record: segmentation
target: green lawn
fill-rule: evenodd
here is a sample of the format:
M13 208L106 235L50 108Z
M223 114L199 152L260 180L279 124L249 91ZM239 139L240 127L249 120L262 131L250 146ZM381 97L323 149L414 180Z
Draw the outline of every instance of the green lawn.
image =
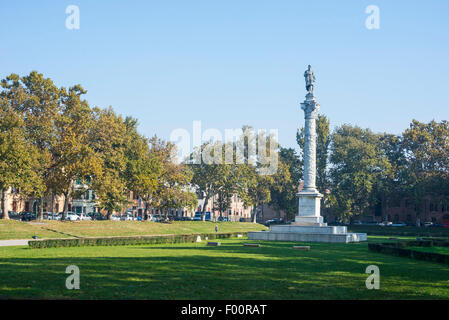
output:
M369 251L366 243L349 244L310 243L311 251L292 250L293 242L261 242L261 248L243 247L243 242L257 241L240 240L222 240L222 246L209 247L204 243L110 247L80 247L37 249L30 249L26 247L0 247L0 298L125 299L449 299L449 271L447 265L392 256ZM76 264L81 270L81 290L67 290L65 286L65 267ZM381 290L369 290L365 288L366 267L372 264L379 266L381 278Z
M30 239L33 235L37 235L40 239L47 238L82 237L117 236L148 235L177 234L208 233L214 233L216 224L219 228L219 232L235 232L258 231L269 229L261 224L233 222L213 222L189 221L166 223L127 221L78 221L74 222L46 221L45 220L41 223L26 223L12 220L8 221L0 220L0 240L11 239Z
M429 252L442 254L449 255L449 247L440 247L437 246L433 247L407 247L407 249L415 250L416 251Z

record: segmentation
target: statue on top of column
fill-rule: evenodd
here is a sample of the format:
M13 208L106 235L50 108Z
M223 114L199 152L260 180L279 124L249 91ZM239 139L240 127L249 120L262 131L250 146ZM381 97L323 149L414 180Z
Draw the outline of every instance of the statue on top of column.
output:
M313 95L313 91L314 87L315 78L311 65L308 65L308 69L306 70L304 74L306 85L306 89L309 93Z

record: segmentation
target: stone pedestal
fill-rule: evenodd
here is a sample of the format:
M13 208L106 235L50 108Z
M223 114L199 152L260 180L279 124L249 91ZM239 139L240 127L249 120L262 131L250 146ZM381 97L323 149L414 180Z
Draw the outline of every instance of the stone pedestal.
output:
M315 190L308 191L304 190L297 194L298 200L298 205L299 209L298 214L295 218L295 221L291 224L302 226L326 226L327 224L323 222L323 218L320 214L320 208L322 195Z

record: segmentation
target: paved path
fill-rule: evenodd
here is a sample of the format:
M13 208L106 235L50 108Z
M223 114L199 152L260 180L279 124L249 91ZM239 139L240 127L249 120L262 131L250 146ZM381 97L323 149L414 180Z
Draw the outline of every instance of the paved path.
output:
M28 245L28 241L30 240L0 240L0 246L21 246Z

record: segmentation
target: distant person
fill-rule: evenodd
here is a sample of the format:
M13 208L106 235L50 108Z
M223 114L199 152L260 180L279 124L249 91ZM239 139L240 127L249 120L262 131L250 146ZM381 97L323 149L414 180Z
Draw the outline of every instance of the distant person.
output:
M216 225L215 228L215 232L218 233L218 225Z

